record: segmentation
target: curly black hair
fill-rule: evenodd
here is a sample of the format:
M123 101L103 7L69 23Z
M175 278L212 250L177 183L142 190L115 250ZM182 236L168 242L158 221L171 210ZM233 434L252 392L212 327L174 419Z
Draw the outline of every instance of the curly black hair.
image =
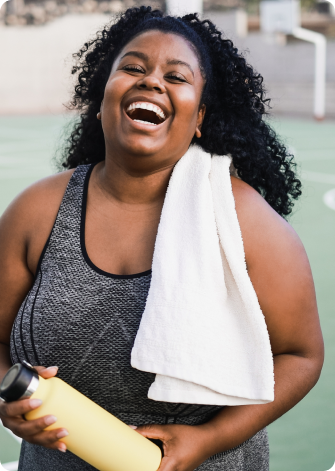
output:
M239 177L258 191L277 213L283 216L289 215L292 211L293 201L301 195L301 183L296 176L293 159L274 131L264 119L268 115L269 100L265 96L262 76L254 71L230 40L222 38L222 34L210 20L201 21L196 14L189 14L182 17L165 16L162 11L143 6L139 8L130 8L122 14L114 24L107 26L97 33L96 38L86 43L74 56L77 62L72 70L72 74L78 74L78 81L70 108L80 111L80 118L75 124L64 151L62 164L64 168L74 168L81 164L95 163L105 159L105 145L101 122L97 120L96 115L99 110L113 62L121 50L131 39L147 30L158 30L177 34L185 38L196 52L202 74L205 78L205 84L202 96L202 103L206 105L206 112L202 128L201 138L192 140L208 152L220 155L230 154Z

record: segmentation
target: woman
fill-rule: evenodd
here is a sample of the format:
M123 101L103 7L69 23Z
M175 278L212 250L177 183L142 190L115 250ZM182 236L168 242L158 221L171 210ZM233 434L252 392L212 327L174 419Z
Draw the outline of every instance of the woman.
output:
M128 9L114 25L102 31L77 54L78 64L73 70L80 73L72 105L82 113L72 133L63 166L68 170L38 182L20 194L0 219L0 264L1 379L13 362L25 360L39 366L40 374L46 378L56 375L63 379L148 438L161 440L165 452L159 471L268 470L268 445L265 427L298 403L318 381L323 361L323 347L310 268L302 245L294 231L283 218L291 212L293 202L300 194L300 183L294 175L292 159L264 119L265 102L261 76L257 75L228 40L224 40L210 21L201 22L195 14L175 19L146 7ZM220 155L231 154L238 178L230 177L243 239L248 272L266 320L274 358L275 398L271 403L225 407L152 401L146 396L155 374L130 368L130 354L148 295L155 240L166 191L174 166L195 142L206 151ZM0 416L5 426L23 439L19 469L24 471L55 470L88 470L93 468L70 453L59 439L67 435L65 429L43 430L57 419L51 416L27 423L21 415L38 406L39 402L26 400L0 405Z

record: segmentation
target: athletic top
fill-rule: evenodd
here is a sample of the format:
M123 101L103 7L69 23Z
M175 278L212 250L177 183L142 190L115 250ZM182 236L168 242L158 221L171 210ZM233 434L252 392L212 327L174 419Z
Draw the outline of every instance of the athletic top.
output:
M13 326L10 343L11 361L15 363L25 360L33 365L54 366L60 367L57 376L127 424L137 425L151 423L178 423L194 425L208 421L222 407L203 405L179 404L154 401L147 398L148 389L155 378L154 374L137 370L131 367L130 360L131 351L144 309L151 279L151 270L133 275L114 275L97 268L88 256L85 246L85 221L88 183L94 165L82 165L75 170L69 182L51 233L40 258L34 283L21 306ZM95 469L68 451L64 453L23 442L18 470L31 471L59 470L66 471L86 471Z

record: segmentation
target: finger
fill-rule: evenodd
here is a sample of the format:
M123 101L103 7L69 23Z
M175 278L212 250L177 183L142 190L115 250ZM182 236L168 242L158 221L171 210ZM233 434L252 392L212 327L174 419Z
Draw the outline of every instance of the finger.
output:
M157 439L163 441L167 441L170 437L170 435L166 429L166 426L159 425L153 424L149 424L147 425L143 425L136 427L136 431L142 435L147 438Z
M36 434L41 432L51 425L57 422L57 418L53 415L49 415L33 420L27 421L23 420L19 423L16 418L17 423L14 425L17 427L16 430L19 434L27 436Z
M46 379L56 376L58 371L58 366L51 366L47 368L43 366L37 366L33 367L35 368L39 375Z
M1 404L1 416L6 418L7 417L15 417L22 416L28 412L37 408L43 403L40 399L23 399L25 400L14 401L9 403L5 403Z
M31 443L39 445L46 447L50 447L57 448L62 442L58 441L69 435L68 431L63 428L53 430L49 431L45 430L34 435L26 437L25 440Z
M46 416L45 418L32 421L24 421L23 419L13 418L6 418L3 423L5 427L10 429L14 434L31 443L47 446L68 435L68 431L63 428L59 428L51 430L45 430L45 427L54 423L56 418L53 416Z
M158 467L158 471L175 471L178 469L177 464L171 457L163 457L159 469Z

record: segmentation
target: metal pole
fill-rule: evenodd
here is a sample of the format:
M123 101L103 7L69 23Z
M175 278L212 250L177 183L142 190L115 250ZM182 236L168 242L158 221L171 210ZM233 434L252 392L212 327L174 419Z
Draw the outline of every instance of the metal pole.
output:
M11 14L18 15L23 12L22 11L24 7L24 0L5 0L7 1L6 6L6 13L7 15ZM2 1L4 0L0 0L0 4Z
M203 11L203 0L167 0L166 5L167 13L174 15L181 15L189 13L193 13L197 12L201 15Z
M6 14L8 15L17 13L16 12L15 3L12 1L14 0L10 1L7 0L6 7Z
M292 33L295 37L315 44L315 72L314 95L314 117L318 120L323 120L325 116L325 100L326 78L326 40L325 36L319 33L302 28L299 27L294 29Z

